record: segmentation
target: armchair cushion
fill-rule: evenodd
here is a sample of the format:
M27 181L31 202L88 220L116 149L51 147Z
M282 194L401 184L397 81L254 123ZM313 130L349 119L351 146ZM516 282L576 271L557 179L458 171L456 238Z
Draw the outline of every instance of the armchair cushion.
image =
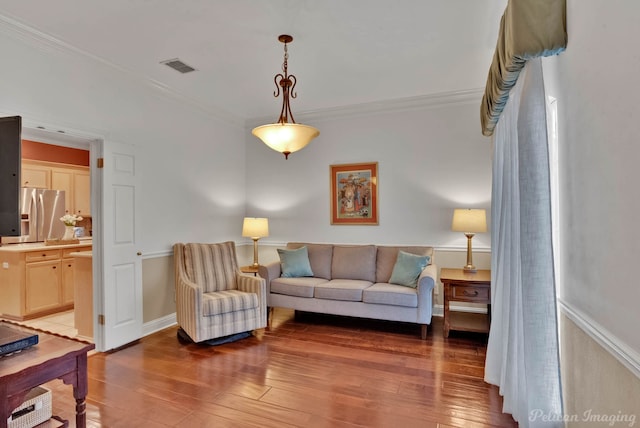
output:
M216 292L203 294L203 316L209 316L218 315L226 313L242 311L258 307L258 297L255 293L251 293L235 290L226 290Z

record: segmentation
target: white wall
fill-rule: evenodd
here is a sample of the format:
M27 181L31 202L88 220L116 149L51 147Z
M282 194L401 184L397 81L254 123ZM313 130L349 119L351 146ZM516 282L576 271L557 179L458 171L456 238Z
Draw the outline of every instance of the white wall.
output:
M627 427L640 416L640 336L637 329L640 324L640 289L637 278L637 259L640 252L640 230L636 226L640 205L638 194L640 147L637 143L640 128L639 87L636 82L640 67L640 54L637 48L640 31L637 22L640 6L633 0L617 0L604 3L598 0L568 0L567 5L567 24L569 40L566 52L543 62L547 92L557 100L559 141L560 229L560 278L558 286L561 310L561 360L566 414L578 421L567 426L584 426L584 416L588 414L616 416Z
M480 94L465 102L450 104L443 100L435 105L407 110L336 118L296 119L300 122L320 128L320 136L299 152L291 154L288 161L282 155L268 148L247 131L247 215L269 217L270 235L265 242L282 243L295 240L311 242L432 245L439 247L466 247L466 239L463 234L450 231L452 211L458 207L490 208L491 180L491 141L481 135L479 121ZM358 162L378 162L379 226L330 225L329 165ZM473 244L478 248L490 247L490 234L477 234Z
M640 309L640 288L638 278L638 256L640 252L640 230L638 226L640 169L637 164L640 157L640 106L640 86L636 83L640 70L640 53L638 46L640 31L637 21L640 11L640 4L631 0L617 0L606 2L598 0L569 0L567 10L569 42L565 53L545 61L545 81L549 93L557 99L559 122L559 136L561 276L559 288L561 300L608 337L640 356Z
M244 127L227 119L217 120L208 112L177 99L124 72L50 42L23 33L0 21L0 50L3 64L0 71L0 113L8 115L22 115L24 122L83 132L103 137L107 143L113 141L135 145L138 153L136 166L142 177L142 186L138 196L141 200L141 249L142 253L167 252L175 241L214 241L238 238L245 207L245 164Z

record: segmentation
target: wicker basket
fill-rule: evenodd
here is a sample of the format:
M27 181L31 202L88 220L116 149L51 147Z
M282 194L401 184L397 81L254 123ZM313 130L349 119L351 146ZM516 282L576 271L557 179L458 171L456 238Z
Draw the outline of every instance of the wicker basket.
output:
M51 391L41 386L32 389L25 397L25 402L12 412L12 416L8 420L7 428L32 428L39 424L44 422L51 418L52 414L52 404Z

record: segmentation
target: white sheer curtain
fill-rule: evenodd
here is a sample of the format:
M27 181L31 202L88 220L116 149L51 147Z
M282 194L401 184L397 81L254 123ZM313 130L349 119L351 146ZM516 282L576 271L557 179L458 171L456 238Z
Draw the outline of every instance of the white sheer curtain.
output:
M485 369L485 381L499 386L504 399L503 411L512 414L522 427L562 427L562 408L551 224L551 206L545 99L541 60L538 58L528 61L509 97L508 103L499 120L493 138L494 149L492 203L492 316Z

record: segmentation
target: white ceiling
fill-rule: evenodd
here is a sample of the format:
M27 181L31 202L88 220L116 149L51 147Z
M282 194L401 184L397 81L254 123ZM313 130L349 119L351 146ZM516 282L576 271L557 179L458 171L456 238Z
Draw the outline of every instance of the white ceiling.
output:
M0 15L36 30L114 65L157 83L201 105L224 111L243 120L266 117L278 118L282 100L273 98L273 76L282 70L283 46L276 38L281 34L291 34L295 39L289 46L289 72L298 77L297 98L291 101L293 113L323 111L331 108L470 90L483 88L495 46L499 21L508 0L130 0L19 0L0 0ZM177 57L198 70L192 73L180 74L159 62Z

